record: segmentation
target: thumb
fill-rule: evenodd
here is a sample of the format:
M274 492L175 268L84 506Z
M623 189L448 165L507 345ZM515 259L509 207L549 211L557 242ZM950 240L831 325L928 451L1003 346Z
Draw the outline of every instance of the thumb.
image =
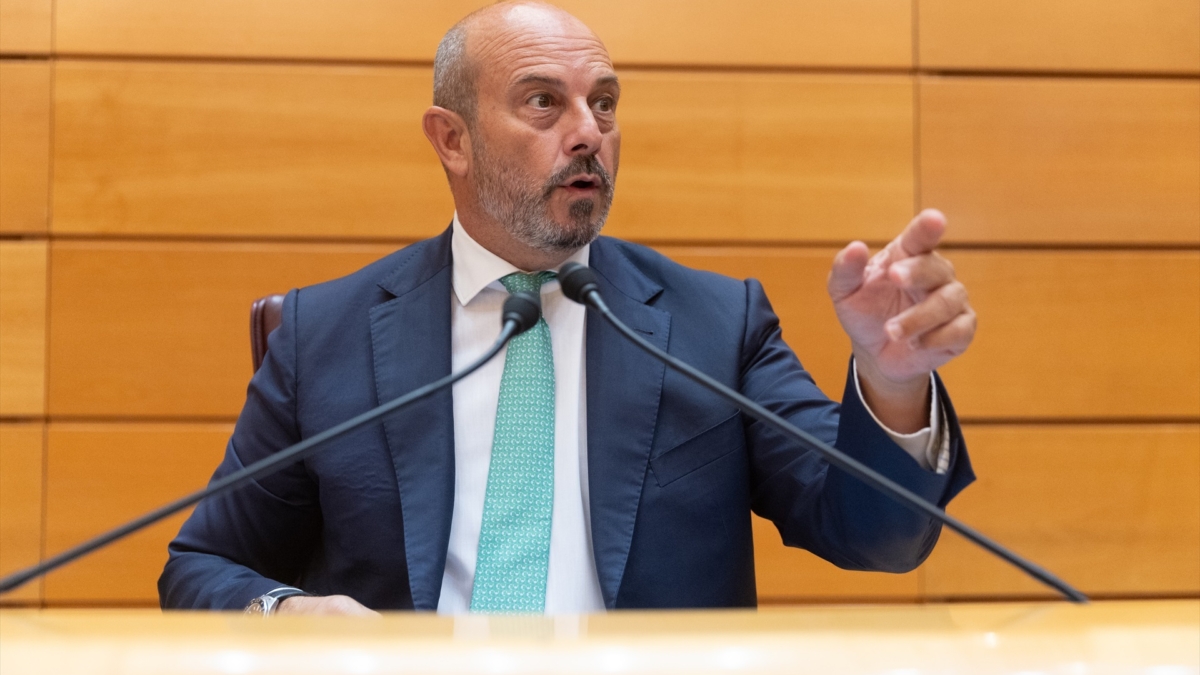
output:
M856 240L844 248L836 255L827 280L827 288L830 296L835 303L840 301L855 292L863 284L863 275L869 260L869 250L865 243Z

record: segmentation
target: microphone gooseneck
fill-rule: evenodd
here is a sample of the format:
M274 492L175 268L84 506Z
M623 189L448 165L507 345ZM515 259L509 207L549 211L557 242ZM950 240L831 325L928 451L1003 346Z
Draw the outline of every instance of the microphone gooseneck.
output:
M1085 604L1089 600L1084 594L1043 568L1021 557L908 489L799 428L762 406L646 341L614 315L601 297L595 274L589 267L569 261L559 270L558 276L564 297L593 308L622 335L651 356L735 405L745 414L766 424L803 447L818 453L829 462L912 510L937 520L974 543L1016 567L1038 581L1058 592L1072 602Z
M460 370L330 428L211 483L204 489L189 494L28 568L16 572L0 579L0 594L6 593L30 581L155 523L205 499L243 486L252 481L266 477L289 465L314 455L326 443L392 412L431 395L468 376L496 356L511 339L535 325L541 316L540 296L529 293L519 292L510 295L504 303L501 315L502 328L499 337L480 358Z

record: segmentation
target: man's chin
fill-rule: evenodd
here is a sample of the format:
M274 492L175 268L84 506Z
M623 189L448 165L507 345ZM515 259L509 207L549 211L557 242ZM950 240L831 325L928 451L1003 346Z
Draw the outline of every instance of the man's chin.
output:
M553 230L543 229L525 232L520 238L524 240L527 245L547 253L560 254L568 254L573 253L596 239L604 225L603 221L589 221L583 222L573 221L565 222L553 220Z

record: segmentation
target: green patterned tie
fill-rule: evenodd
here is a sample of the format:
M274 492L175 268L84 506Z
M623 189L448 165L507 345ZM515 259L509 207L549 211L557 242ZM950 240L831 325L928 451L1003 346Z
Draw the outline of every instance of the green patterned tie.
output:
M555 385L552 344L548 325L541 317L535 326L509 342L500 389L471 604L472 612L497 613L539 613L544 612L550 544L554 483ZM539 295L542 284L555 276L551 271L534 274L514 273L499 279L510 293L523 291Z

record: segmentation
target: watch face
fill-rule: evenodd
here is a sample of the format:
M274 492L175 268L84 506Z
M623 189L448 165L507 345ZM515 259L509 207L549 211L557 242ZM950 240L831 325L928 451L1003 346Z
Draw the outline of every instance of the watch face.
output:
M263 597L259 597L252 600L246 608L244 614L251 615L261 616L265 615L265 603Z

